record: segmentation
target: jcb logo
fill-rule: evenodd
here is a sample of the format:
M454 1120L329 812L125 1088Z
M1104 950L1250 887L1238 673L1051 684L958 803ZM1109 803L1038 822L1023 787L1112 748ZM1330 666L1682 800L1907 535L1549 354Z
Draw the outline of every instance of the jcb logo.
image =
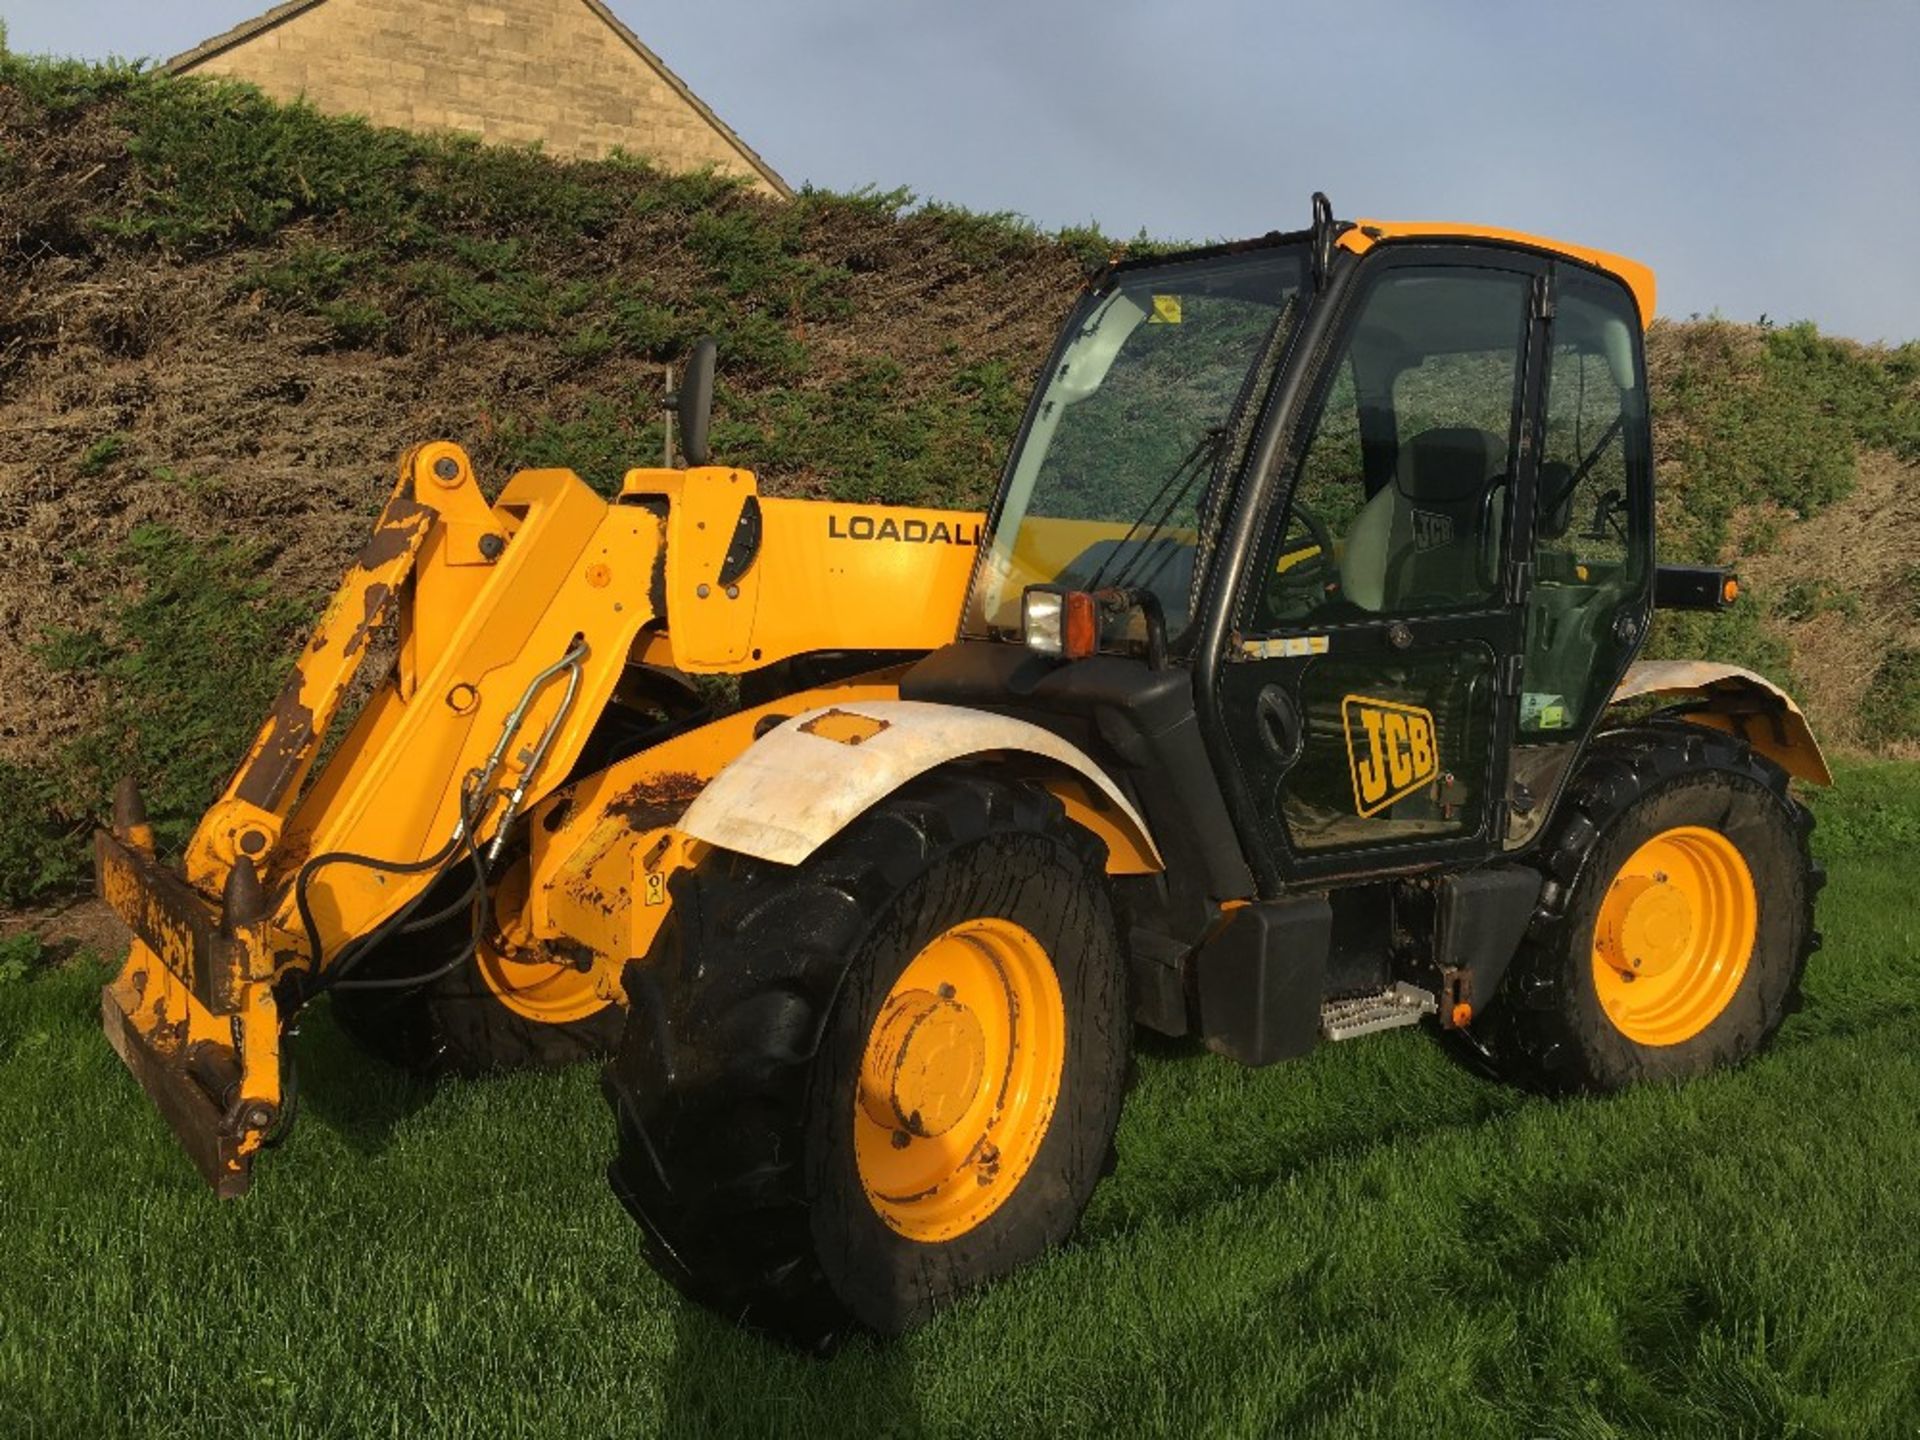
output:
M1362 818L1371 815L1436 779L1439 771L1433 716L1425 709L1351 694L1343 700L1342 709L1357 812Z
M1422 552L1451 545L1454 538L1454 523L1452 518L1445 514L1416 510L1411 514L1415 552Z

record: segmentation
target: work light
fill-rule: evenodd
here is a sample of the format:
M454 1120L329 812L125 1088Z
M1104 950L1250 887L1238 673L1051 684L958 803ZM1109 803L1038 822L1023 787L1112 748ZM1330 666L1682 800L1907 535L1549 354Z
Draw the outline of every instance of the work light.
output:
M1026 645L1036 652L1068 659L1077 659L1092 655L1097 649L1099 629L1094 596L1088 592L1071 590L1059 586L1033 585L1023 592L1023 633Z

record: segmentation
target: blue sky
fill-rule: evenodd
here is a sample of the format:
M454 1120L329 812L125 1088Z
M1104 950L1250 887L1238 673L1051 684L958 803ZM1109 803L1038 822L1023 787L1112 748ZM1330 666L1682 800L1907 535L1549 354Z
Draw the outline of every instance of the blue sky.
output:
M1662 314L1813 320L1832 332L1897 342L1920 336L1920 267L1909 238L1920 231L1920 5L1907 0L1618 0L1610 5L1511 0L1399 1L1301 6L1254 0L965 0L802 0L612 1L613 8L789 180L845 189L871 183L983 209L1017 211L1049 226L1095 220L1111 233L1207 239L1302 225L1312 189L1327 189L1341 217L1444 218L1528 229L1630 254L1659 270ZM167 57L265 8L270 0L0 0L15 50Z

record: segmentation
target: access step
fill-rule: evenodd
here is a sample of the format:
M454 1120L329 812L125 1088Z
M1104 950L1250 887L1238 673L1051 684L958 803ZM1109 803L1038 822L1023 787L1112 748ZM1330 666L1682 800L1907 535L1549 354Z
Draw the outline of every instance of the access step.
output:
M1437 1012L1437 999L1433 993L1403 981L1376 993L1327 1001L1320 1010L1321 1033L1330 1041L1344 1041L1372 1033L1414 1024L1424 1017Z

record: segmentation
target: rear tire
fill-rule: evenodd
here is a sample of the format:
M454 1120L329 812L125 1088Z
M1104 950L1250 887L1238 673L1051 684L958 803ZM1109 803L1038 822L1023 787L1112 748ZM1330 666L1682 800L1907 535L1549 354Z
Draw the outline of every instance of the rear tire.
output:
M1741 1063L1764 1048L1800 1002L1800 984L1808 956L1819 946L1812 905L1825 878L1808 851L1813 817L1790 793L1786 773L1731 736L1690 723L1657 720L1599 737L1571 783L1539 862L1548 873L1534 921L1493 1005L1472 1033L1503 1078L1553 1091L1612 1091L1643 1080L1680 1080ZM1683 905L1661 891L1686 889L1691 877L1698 896L1722 899Z
M1105 883L1102 849L1042 790L950 770L918 781L866 814L797 869L721 852L671 882L673 908L647 961L628 968L628 1031L605 1077L620 1136L609 1180L645 1232L649 1259L684 1294L735 1320L810 1350L825 1347L852 1328L899 1334L968 1289L1006 1274L1068 1238L1105 1167L1121 1103L1130 1037L1125 972ZM905 993L938 1005L919 985L927 954L969 927L1031 939L1045 969L1031 1008L1057 1007L1063 1026L1050 1043L1037 1015L1009 1005L1009 1060L1055 1047L1057 1090L1024 1148L1012 1123L987 1133L1000 1147L966 1149L968 1130L948 1132L976 1169L947 1182L954 1206L924 1225L917 1195L898 1203L871 1188L872 1060ZM995 1082L992 1063L974 1089L996 1118L1013 1115L1018 1085ZM919 1155L939 1150L916 1109L894 1148ZM990 1203L970 1204L965 1191L1006 1185ZM961 982L959 1004L987 997ZM895 983L919 961L908 990Z

